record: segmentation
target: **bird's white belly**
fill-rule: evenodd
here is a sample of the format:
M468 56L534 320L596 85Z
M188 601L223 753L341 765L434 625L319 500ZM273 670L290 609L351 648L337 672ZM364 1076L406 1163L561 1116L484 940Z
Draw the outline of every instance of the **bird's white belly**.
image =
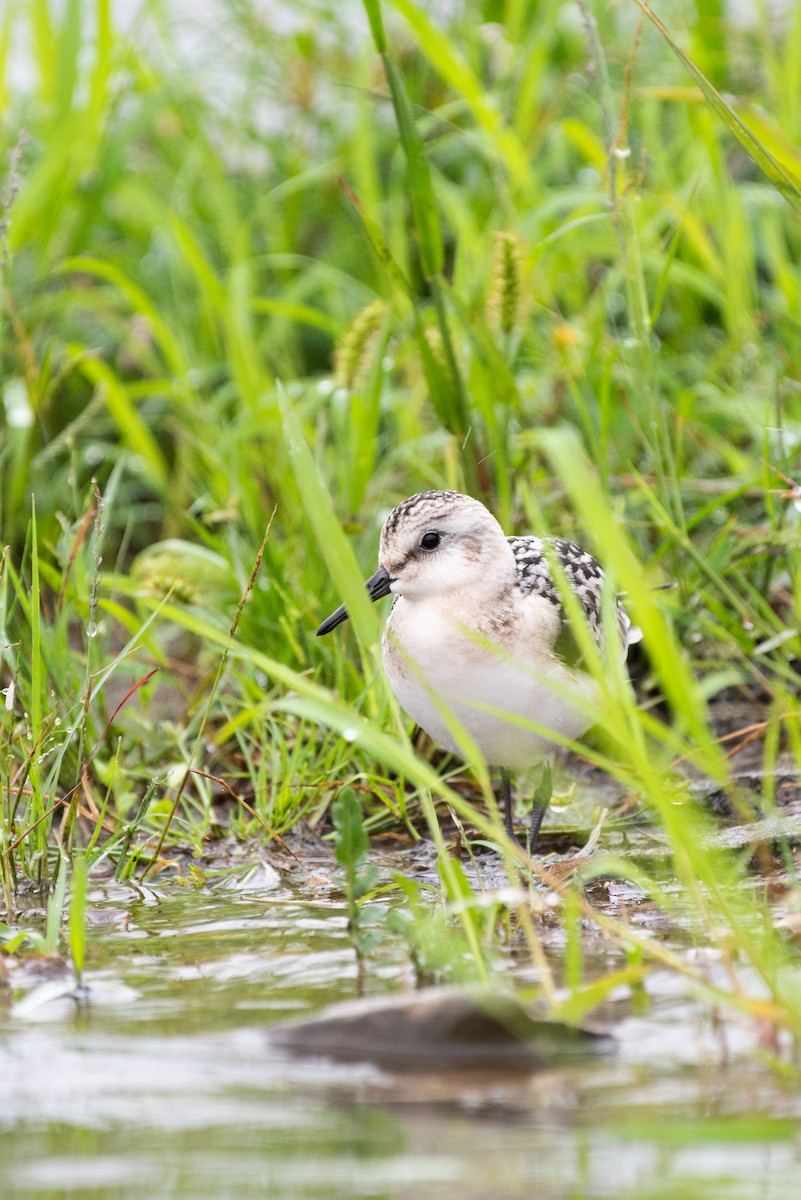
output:
M571 695L585 701L594 699L595 684L587 674L571 672L548 651L532 646L530 636L516 646L513 639L496 653L457 629L455 620L435 610L424 611L400 602L394 608L382 644L382 656L390 683L403 709L439 744L454 754L465 755L452 728L454 717L473 739L489 764L519 770L530 766L554 748L543 729L538 732L514 721L515 716L569 738L576 738L593 723L585 709L571 702ZM451 725L442 710L447 709Z

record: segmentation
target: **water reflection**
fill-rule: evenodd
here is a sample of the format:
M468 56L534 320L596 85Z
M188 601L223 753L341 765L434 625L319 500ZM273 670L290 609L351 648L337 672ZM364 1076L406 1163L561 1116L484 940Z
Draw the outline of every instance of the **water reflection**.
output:
M268 1044L262 1029L274 1021L356 995L356 972L341 909L334 899L283 883L261 893L197 892L166 883L144 894L114 885L93 895L89 978L94 1004L82 1013L64 999L23 1019L0 1015L0 1194L4 1197L97 1197L279 1198L411 1197L510 1198L719 1196L731 1200L793 1189L799 1167L798 1100L750 1056L749 1031L727 1029L727 1046L672 975L657 973L649 978L651 1009L638 1017L624 995L608 1006L619 1049L611 1059L513 1080L392 1079L373 1068L290 1061ZM409 975L401 947L386 945L367 975L374 992L405 987Z

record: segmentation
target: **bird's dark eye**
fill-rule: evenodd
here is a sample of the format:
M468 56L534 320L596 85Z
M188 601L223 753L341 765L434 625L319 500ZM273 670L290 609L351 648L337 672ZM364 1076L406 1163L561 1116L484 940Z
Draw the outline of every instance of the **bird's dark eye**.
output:
M439 546L441 539L441 535L436 532L428 532L422 536L420 546L427 551L431 551L435 549Z

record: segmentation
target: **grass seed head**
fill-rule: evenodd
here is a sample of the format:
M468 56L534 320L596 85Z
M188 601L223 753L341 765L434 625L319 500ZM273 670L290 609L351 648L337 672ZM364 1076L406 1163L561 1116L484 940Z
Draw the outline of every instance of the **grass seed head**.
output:
M521 240L515 232L496 232L492 256L490 280L486 305L487 315L492 329L505 335L521 332L526 320L528 306L524 275L524 252Z
M337 386L352 389L362 383L374 362L378 342L387 307L384 301L376 300L358 312L335 351L334 358L334 376Z

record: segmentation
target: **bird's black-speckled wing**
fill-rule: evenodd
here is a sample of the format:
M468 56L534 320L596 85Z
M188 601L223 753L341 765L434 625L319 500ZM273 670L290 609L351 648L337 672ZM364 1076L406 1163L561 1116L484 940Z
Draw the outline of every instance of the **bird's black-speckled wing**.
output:
M550 560L555 560L559 565L568 584L576 595L586 615L589 626L599 646L603 644L601 613L604 572L597 560L588 552L576 544L560 538L542 539L534 536L508 537L517 567L517 585L525 595L536 594L548 600L563 617L564 636L560 635L559 642L574 640L564 612L559 589L552 575ZM630 643L638 639L639 631L634 630L627 615L618 599L617 605L618 625L624 655ZM571 659L575 655L565 645L558 647L564 657Z

